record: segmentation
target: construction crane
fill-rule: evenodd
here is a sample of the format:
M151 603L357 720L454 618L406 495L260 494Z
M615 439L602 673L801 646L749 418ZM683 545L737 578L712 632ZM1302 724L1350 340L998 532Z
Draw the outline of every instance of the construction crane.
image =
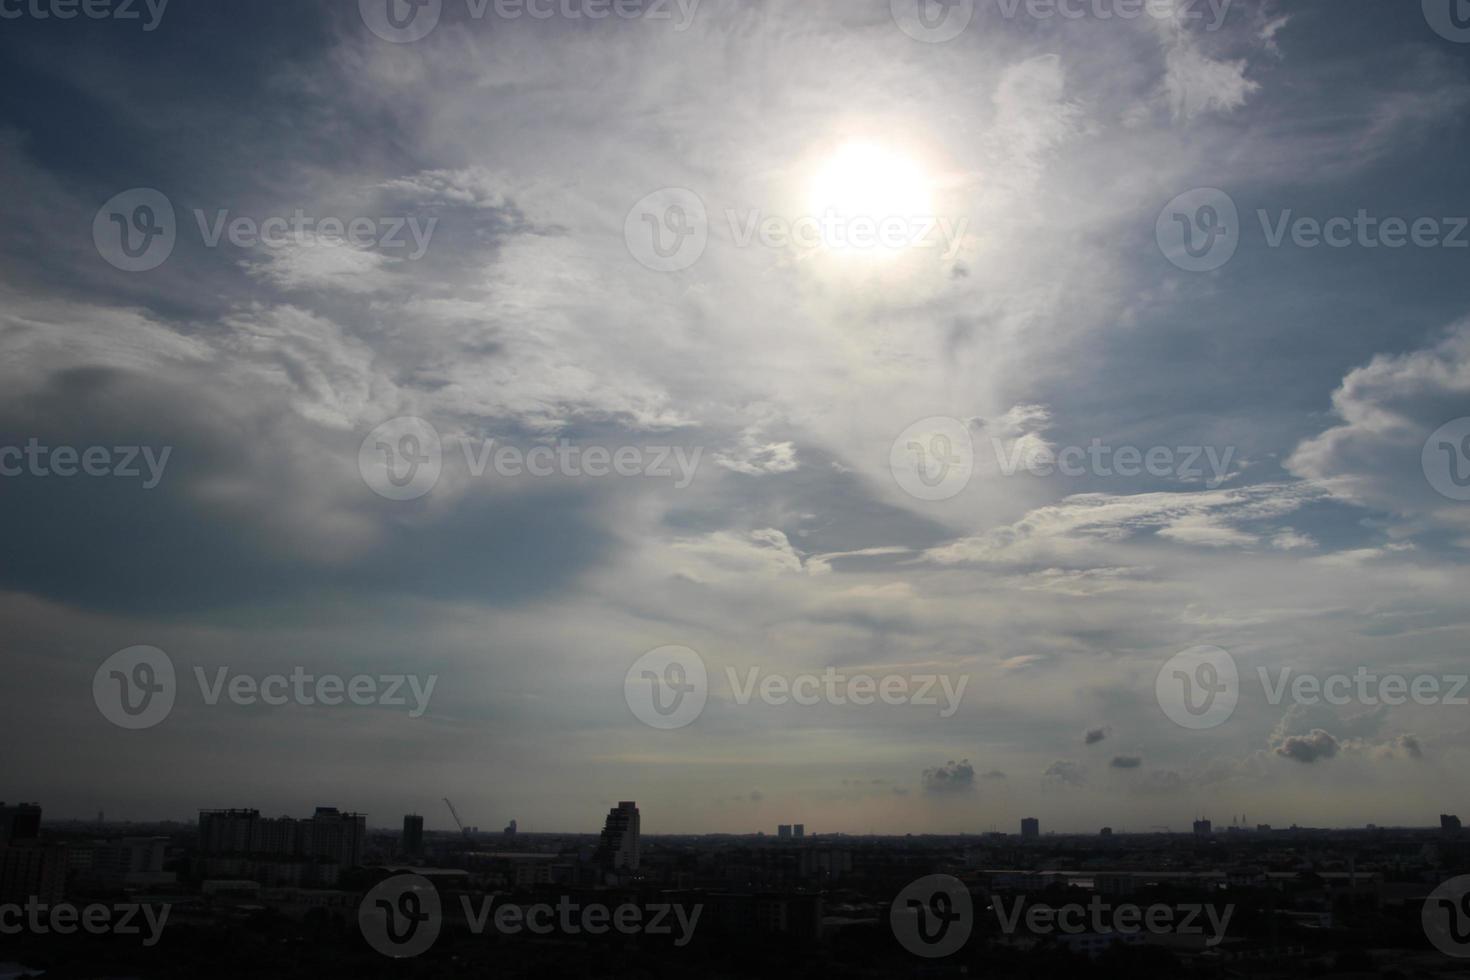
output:
M443 799L462 835L468 839L470 835L463 824L451 801L447 797Z

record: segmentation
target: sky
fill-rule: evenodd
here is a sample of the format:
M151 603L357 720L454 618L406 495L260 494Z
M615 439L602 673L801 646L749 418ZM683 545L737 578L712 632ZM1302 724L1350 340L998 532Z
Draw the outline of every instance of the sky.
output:
M1425 825L1470 806L1466 571L1470 550L1470 191L1470 35L1444 0L1090 0L1054 5L1022 0L572 0L109 4L64 20L65 3L0 2L0 600L2 796L40 801L50 817L191 818L199 808L241 806L297 815L333 804L390 827L410 811L452 828L443 797L482 830L595 831L617 800L637 800L645 833L729 832L982 833L1038 816L1044 831L1185 829L1192 818L1322 826ZM1442 697L1392 698L1383 676L1433 681ZM370 684L342 703L292 673ZM1310 683L1376 677L1329 704Z

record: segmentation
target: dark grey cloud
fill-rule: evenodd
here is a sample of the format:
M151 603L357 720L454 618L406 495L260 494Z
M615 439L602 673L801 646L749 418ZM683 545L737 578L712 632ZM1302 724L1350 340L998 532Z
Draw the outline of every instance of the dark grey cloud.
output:
M33 438L44 447L147 447L168 458L157 486L146 490L141 480L23 475L5 480L7 506L0 510L0 530L13 547L0 572L0 587L83 607L134 612L185 612L279 600L313 593L368 596L385 593L501 604L527 601L561 587L610 555L614 541L589 490L562 485L536 494L471 495L457 500L446 520L413 521L428 505L406 506L374 496L356 472L355 453L363 434L330 432L272 406L237 401L186 382L102 368L59 371L21 403L9 399L0 428L0 444L24 446ZM319 535L318 558L302 554L291 541L306 534ZM241 494L219 498L209 488L232 483ZM341 538L367 534L361 545L336 540L331 527L342 526Z
M1410 759L1423 759L1422 745L1417 737L1411 734L1402 734L1395 739L1395 745L1404 752Z
M951 761L941 766L923 770L922 781L924 791L931 794L944 795L969 793L974 792L975 772L973 767L967 759L959 762Z
M1084 744L1091 745L1098 743L1106 739L1109 733L1109 729L1105 727L1089 728L1084 734Z
M1314 729L1308 734L1287 736L1279 741L1273 748L1275 754L1299 762L1309 764L1322 759L1329 759L1337 755L1341 744L1332 734L1320 729Z
M1132 755L1120 755L1112 758L1110 762L1110 767L1117 769L1123 769L1127 770L1136 769L1142 765L1142 761L1141 757Z
M1086 781L1086 771L1085 767L1075 762L1067 760L1058 760L1050 765L1045 771L1043 775L1046 780L1069 786L1082 786Z

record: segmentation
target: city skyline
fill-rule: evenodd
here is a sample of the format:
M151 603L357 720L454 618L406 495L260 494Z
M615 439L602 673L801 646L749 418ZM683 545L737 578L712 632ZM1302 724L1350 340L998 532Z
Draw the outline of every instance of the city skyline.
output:
M1238 813L1217 831L1208 817L1194 820L1191 834L1043 834L1037 817L1022 818L1018 834L879 837L805 834L803 825L780 824L775 836L646 836L635 800L610 807L600 834L519 834L514 822L498 835L467 827L446 797L458 833L423 834L421 814L405 814L400 831L372 828L362 814L318 804L310 817L264 817L254 808L201 809L197 825L86 824L47 820L40 803L0 804L0 930L17 962L0 964L0 971L23 978L60 955L71 965L129 962L150 971L216 959L223 943L234 966L279 954L283 943L303 944L297 976L321 976L317 956L330 949L335 972L352 977L378 958L530 965L550 959L591 957L604 967L624 956L636 971L665 960L699 972L737 947L770 963L754 972L802 974L858 956L874 978L920 960L984 966L988 975L1033 975L1038 966L1110 975L1123 964L1164 977L1241 965L1254 976L1263 961L1283 977L1323 964L1398 972L1412 962L1423 976L1452 976L1470 948L1463 912L1469 885L1470 846L1457 815L1441 813L1437 827L1339 830L1255 825Z
M1226 822L1195 816L1176 827L1158 823L1141 826L1115 825L1103 819L1093 827L1063 822L1060 829L1041 818L1020 817L1010 831L993 826L952 832L908 831L878 832L825 829L807 830L805 824L779 824L732 831L670 830L651 832L642 829L640 810L638 834L644 838L731 837L765 837L774 840L802 841L823 838L896 838L918 836L950 837L1027 836L1085 837L1090 836L1198 836L1203 825L1206 835L1282 831L1325 831L1329 832L1459 830L1458 817L1452 813L1423 814L1424 823L1379 823L1366 820L1355 824L1321 825L1284 819L1279 822L1248 820L1245 813L1226 813ZM553 837L578 836L599 837L606 831L609 816L627 803L611 805L603 819L580 829L568 827L521 828L515 818L501 831L459 826L450 821L442 825L428 824L420 813L403 813L375 825L370 814L343 810L343 814L363 818L367 832L405 834L411 821L416 821L419 835L489 841L519 835ZM186 817L102 820L100 810L93 818L51 814L48 819L54 823L107 827L163 825L188 825L198 820ZM270 811L254 806L194 809L195 816L214 813L249 813L266 820L297 820L290 813L308 809L336 811L335 807L307 805L286 808L274 817ZM1037 824L1035 835L1028 835L1026 825L1034 820ZM17 802L10 807L40 806L39 803ZM8 805L0 800L0 813ZM799 826L803 833L792 832Z

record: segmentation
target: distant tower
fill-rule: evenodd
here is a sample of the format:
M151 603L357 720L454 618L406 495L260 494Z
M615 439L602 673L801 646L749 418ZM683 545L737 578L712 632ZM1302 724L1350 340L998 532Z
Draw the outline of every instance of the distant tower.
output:
M1446 814L1441 814L1440 819L1441 835L1448 837L1458 837L1461 832L1461 821L1456 815Z
M623 801L609 811L596 854L596 860L605 868L613 871L638 870L640 863L640 814L635 801Z
M1196 837L1209 837L1213 835L1212 826L1212 822L1207 819L1198 819L1193 822L1193 832Z
M513 818L504 830L504 836L515 836L518 831L517 821Z
M792 836L796 839L803 839L805 835L805 829L804 824L794 824L792 830Z
M416 814L404 815L401 848L405 855L418 856L422 854L423 831L423 817Z
M791 838L792 834L792 826L787 824L780 824L778 827L778 839L787 840Z
M1039 818L1027 817L1022 819L1021 824L1021 837L1024 839L1034 839L1039 838L1040 834L1039 829Z

